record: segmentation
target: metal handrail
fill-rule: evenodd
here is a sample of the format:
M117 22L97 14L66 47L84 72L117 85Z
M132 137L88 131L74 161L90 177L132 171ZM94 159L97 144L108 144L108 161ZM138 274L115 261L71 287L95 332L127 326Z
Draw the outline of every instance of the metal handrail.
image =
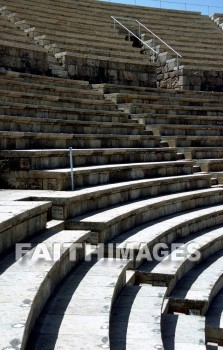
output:
M128 33L132 35L144 45L146 46L155 53L155 55L157 55L157 51L155 50L140 38L125 26L113 16L110 17L114 20L114 29L116 28L115 23L117 23L123 27ZM153 61L155 60L154 54L153 56ZM119 17L122 19L124 19L124 17ZM118 16L117 18L119 18ZM135 21L134 19L133 21Z
M130 22L134 22L138 24L139 26L139 34L141 31L141 27L142 27L152 34L153 38L153 44L154 42L154 37L158 39L161 42L173 52L176 54L177 60L177 70L179 67L179 58L182 58L182 55L180 54L169 45L151 30L144 25L142 23L135 19L126 17L122 17L116 16L117 17L111 16L111 17L114 21L114 29L115 27L115 22L116 22L122 26L124 28L130 33L136 37L141 42L146 46L150 48L151 50L157 54L157 51L155 50L142 40L136 35L132 32L125 26L120 22L116 18L126 20Z
M154 37L158 39L161 42L173 52L176 54L177 66L177 70L179 67L179 59L182 58L182 55L181 55L169 45L157 35L152 31L140 22L137 19L136 21L139 25L140 26L139 29L141 26L153 35L153 39L154 41Z

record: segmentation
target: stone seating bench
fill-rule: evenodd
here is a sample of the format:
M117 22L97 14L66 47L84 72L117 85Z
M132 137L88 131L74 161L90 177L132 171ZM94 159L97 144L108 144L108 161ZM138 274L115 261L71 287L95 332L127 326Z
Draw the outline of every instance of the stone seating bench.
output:
M0 116L0 125L1 131L11 131L30 132L53 133L73 133L74 129L75 133L97 135L101 134L132 135L153 135L152 131L145 130L143 125L141 125L136 122L127 123L105 122L97 122L93 120L86 121L76 120L66 120L62 119L42 118L29 117L9 116Z
M223 268L223 251L219 251L202 263L193 269L177 284L175 288L171 294L168 298L168 304L169 312L183 312L188 314L192 309L195 313L195 309L199 315L205 315L214 298L223 287L223 280L222 276Z
M170 161L166 162L152 162L110 165L77 167L73 168L73 172L75 181L75 188L79 188L91 186L98 186L103 184L144 179L149 178L164 177L180 175L188 175L193 173L193 162L187 161ZM7 173L2 177L3 181L6 181L8 186L14 186L17 188L26 188L29 186L34 189L35 188L46 190L56 190L58 191L71 189L71 171L69 167L64 169L29 170L29 172L19 171Z
M125 204L118 207L110 208L106 210L101 210L91 214L77 216L66 221L66 227L69 229L93 229L97 233L99 242L106 242L123 233L133 228L151 221L165 216L175 214L190 209L190 210L207 205L219 204L222 203L222 190L218 188L212 188L210 189L205 189L190 191L184 193L170 194L164 196L146 199Z
M185 275L189 271L200 262L216 253L223 248L223 244L222 229L220 225L215 227L198 231L195 233L180 239L177 239L175 242L180 244L181 253L177 253L177 249L172 250L168 255L158 262L145 262L139 269L136 274L136 280L141 283L150 283L156 285L161 283L167 286L168 289L167 296L172 292L176 285ZM193 254L191 251L187 250L187 246L193 243L197 243L196 251L200 253L200 256L198 260L190 260Z
M37 84L41 84L41 87L45 88L45 84L46 85L54 86L58 88L64 87L62 88L68 88L78 89L78 88L86 90L91 89L91 86L88 81L80 80L73 80L62 78L59 79L54 77L48 76L44 76L32 74L22 73L20 72L0 70L0 74L1 80L7 79L8 81L9 79L14 83L20 83L22 86L23 81L24 83Z
M26 343L31 331L47 300L57 285L71 269L84 255L83 249L79 249L76 260L70 261L70 254L76 249L75 244L86 242L90 232L84 231L54 230L53 226L30 242L33 248L25 257L15 261L8 255L0 264L7 268L0 274L1 298L0 306L1 314L5 316L0 321L2 335L0 339L0 347L5 348L15 346L21 349L25 349ZM53 245L58 244L63 245L63 249L61 249L61 257L53 259L48 261L44 259L36 260L31 260L36 246L36 245L43 243L51 254ZM69 248L64 246L66 242L71 244ZM27 202L27 205L31 203Z
M205 137L214 136L222 136L223 133L221 125L194 125L182 124L178 125L174 124L175 125L167 124L161 124L157 125L151 124L147 124L146 126L146 130L150 131L154 134L152 135L163 136L195 136L207 136Z
M161 114L159 113L173 114L173 113L180 116L181 114L186 115L190 114L195 115L203 114L204 115L214 115L219 116L223 113L222 112L223 109L221 105L219 106L204 106L206 107L200 106L184 106L170 105L148 104L139 104L136 103L132 104L119 104L119 108L120 108L126 112L135 114L142 113L147 113L152 114L156 113Z
M160 88L161 91L154 89L150 89L146 95L141 94L139 89L137 94L133 92L128 94L122 93L113 93L105 94L105 98L112 101L116 104L133 103L143 103L147 104L158 101L161 104L169 104L170 102L174 105L185 106L183 105L194 106L202 106L202 105L206 107L207 104L211 106L221 106L222 100L222 96L216 95L207 97L205 96L200 96L200 94L180 94L172 92L172 93L167 90L165 94Z
M209 91L204 91L182 90L170 90L159 88L143 87L123 85L118 85L106 83L99 84L92 84L92 88L106 95L111 94L124 94L131 95L129 94L140 95L151 95L155 94L173 97L188 97L199 99L203 99L218 100L222 100L222 93L218 92L211 92L211 97Z
M197 350L206 350L207 348L205 334L205 317L201 316L187 315L180 315L163 314L162 317L161 327L164 349L169 350L175 349L176 350L186 350L190 349Z
M126 286L121 292L113 309L110 324L110 339L111 349L117 350L120 349L124 349L133 350L139 347L142 349L150 348L163 349L163 344L161 334L161 312L166 290L166 287L162 287L140 284L141 285Z
M223 205L219 204L205 208L199 208L182 212L159 219L137 227L122 234L112 240L111 243L115 244L117 250L128 249L132 251L134 260L134 268L139 268L143 261L143 254L142 257L140 251L146 251L147 247L152 252L153 247L160 242L162 243L169 244L189 235L204 229L216 226L222 224L223 220ZM179 284L180 289L181 284ZM168 274L168 267L167 272Z
M126 271L130 263L127 259L101 259L97 261L93 260L90 262L84 262L79 265L65 281L47 306L32 336L36 337L34 347L31 341L32 349L48 349L59 348L65 344L68 350L82 347L85 349L110 348L110 341L109 336L111 311L119 293L126 284ZM64 310L62 314L60 310Z
M201 166L202 171L206 171L210 173L222 172L223 170L222 158L217 159L217 158L213 159L198 159L196 163Z
M205 159L215 159L222 158L223 156L223 147L186 147L184 148L178 148L178 151L184 154L186 160L187 159L202 159L200 160Z
M14 91L25 92L29 91L29 93L36 94L34 93L45 95L45 94L50 95L67 97L74 98L80 98L94 100L102 100L104 99L103 95L99 93L94 90L91 90L84 86L74 86L62 87L53 85L50 81L43 84L31 82L22 81L22 80L18 81L14 80L11 76L9 80L7 76L0 75L0 85L2 90L3 86L5 90Z
M174 148L167 148L121 148L101 149L73 149L72 153L75 167L90 166L110 164L114 164L151 162L170 161L177 160L179 156ZM3 162L7 163L5 166L8 171L13 170L34 170L64 168L70 166L69 151L68 149L43 149L41 150L10 150L0 151L0 157L2 161L2 170L4 167Z
M210 126L215 126L213 125L219 126L219 127L223 125L223 121L221 116L210 115L206 116L200 116L200 115L196 118L195 119L193 115L181 115L177 117L176 115L166 114L144 115L139 115L134 115L133 120L137 120L141 123L146 124L158 124L179 125L188 125L205 126L203 125Z
M59 148L68 149L69 147L78 148L116 148L121 147L125 148L148 147L159 147L160 142L160 138L155 136L140 135L125 135L113 134L112 137L108 134L98 134L93 135L89 134L71 134L61 133L63 134L56 133L20 132L0 131L0 149L4 150L9 149L36 149Z
M191 175L187 175L164 178L149 179L130 181L122 183L109 184L83 189L77 190L74 192L70 191L66 192L33 190L23 190L8 190L0 191L1 197L5 200L20 200L51 201L52 205L52 216L54 219L63 220L71 218L97 210L101 210L107 207L116 205L145 198L164 195L176 192L190 191L200 189L210 188L210 175L206 174L193 174Z
M0 196L0 254L12 247L16 243L25 239L41 230L45 229L46 225L48 212L51 210L51 202L49 201L21 202L9 201L2 201Z
M5 102L9 102L29 104L40 104L45 107L50 106L55 106L57 103L60 107L75 108L82 108L94 110L94 109L99 110L108 110L115 111L115 105L108 101L95 98L93 104L91 100L82 98L77 98L63 97L63 96L32 93L25 92L0 90L0 94L1 104Z
M213 342L218 344L218 350L222 349L223 343L222 341L223 337L223 322L222 324L223 317L222 319L223 312L222 307L223 303L223 291L221 290L214 299L210 305L210 306L206 314L206 326L205 324L206 332L206 337L208 341Z
M15 103L3 102L3 104L0 100L0 107L1 115L8 116L21 116L30 118L35 117L46 118L61 119L62 116L64 120L78 120L87 121L91 120L103 122L124 122L132 123L130 119L128 119L129 115L130 114L117 111L101 111L89 109L75 108L76 109L58 106L56 107L50 106L44 106L31 104Z
M177 147L181 148L188 147L216 147L222 147L223 137L221 136L209 136L208 138L204 136L166 136L161 139L165 142L167 142L170 147Z

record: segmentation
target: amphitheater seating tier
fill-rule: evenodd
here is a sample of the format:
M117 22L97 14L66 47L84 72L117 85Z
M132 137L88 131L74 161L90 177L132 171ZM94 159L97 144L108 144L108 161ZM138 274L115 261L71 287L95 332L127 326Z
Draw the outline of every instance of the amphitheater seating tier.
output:
M211 303L214 298L222 288L222 250L207 259L204 263L199 265L193 269L187 274L185 276L176 287L172 294L170 296L168 301L170 310L177 312L189 313L190 310L195 310L202 315L205 315Z

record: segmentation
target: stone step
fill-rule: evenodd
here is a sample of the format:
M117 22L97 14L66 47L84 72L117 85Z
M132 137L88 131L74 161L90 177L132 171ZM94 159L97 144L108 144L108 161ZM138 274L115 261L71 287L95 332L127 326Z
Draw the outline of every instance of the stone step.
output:
M138 71L146 73L149 69L153 68L156 69L156 63L155 63L148 61L144 62L141 56L141 55L134 60L123 57L114 57L110 55L96 54L94 52L86 51L86 52L83 57L83 53L75 52L75 53L69 50L70 51L65 51L62 57L58 55L61 59L62 64L64 64L66 68L66 62L67 56L70 60L72 59L74 63L76 57L76 64L77 62L77 58L84 59L82 58L86 59L83 61L87 67L88 60L94 60L99 63L103 64L102 68L111 69L115 70L115 64L122 68L126 68L126 70L135 71L137 71L137 67L138 67ZM103 78L102 81L98 82L96 81L92 81L92 84L104 82ZM135 85L138 82L134 81L131 85ZM120 82L120 84L124 84L126 83ZM155 85L150 85L155 88ZM105 63L103 62L107 62L107 64ZM57 53L56 56L57 58Z
M223 243L222 230L221 225L198 231L176 241L177 246L175 248L172 244L167 253L159 261L151 262L145 262L137 273L136 277L137 281L144 283L150 283L155 285L165 284L168 288L168 295L172 292L178 282L192 269L199 263L205 259L215 254L223 248Z
M51 148L58 149L79 148L126 148L159 147L160 143L160 137L153 136L139 135L120 135L116 134L108 135L95 135L78 134L42 133L16 132L4 131L0 131L0 149L5 150L9 149L14 150L19 149L23 150L30 149L42 149Z
M28 92L33 94L38 93L36 94L59 96L74 98L80 98L95 100L104 100L103 95L94 90L90 90L84 86L72 86L62 87L55 85L49 81L49 83L37 82L38 83L30 82L25 82L27 81L13 79L13 76L8 79L8 74L4 75L0 73L1 80L0 82L1 90L5 90L21 92Z
M182 148L179 148L178 151L183 153L185 157L185 159L196 159L200 160L209 159L214 159L223 158L223 147L186 147Z
M197 208L222 203L222 189L216 188L211 188L185 192L185 193L172 194L138 201L122 205L118 207L110 208L106 210L101 210L91 214L82 215L68 221L66 223L68 229L92 229L98 233L98 242L106 242L123 233L133 228L151 221L168 215L172 215L189 209L191 210Z
M193 234L199 231L199 230L209 228L223 223L223 204L207 207L200 209L200 208L182 212L153 221L141 226L139 226L113 239L111 243L114 244L116 251L116 255L123 250L130 253L131 260L134 260L134 268L140 268L144 258L148 261L148 266L150 262L155 264L164 259L164 254L168 254L167 246L183 237ZM162 262L167 264L166 260ZM162 242L161 246L158 245Z
M95 55L103 57L110 57L116 59L122 59L131 60L133 64L136 60L137 63L138 61L146 64L150 65L150 61L148 57L141 55L138 51L134 51L130 45L129 49L128 49L124 47L119 48L114 46L109 48L104 47L103 43L101 44L101 48L96 42L95 47L94 47L89 44L89 47L87 46L83 43L82 46L77 43L77 44L73 46L59 42L58 43L58 48L62 51L69 51L69 54L91 55Z
M38 35L38 31L34 33L34 39L43 41L44 43L48 41L54 42L56 38L62 42L72 43L73 39L78 45L85 42L88 46L91 39L95 46L97 42L100 45L103 41L103 37L107 36L106 37L105 47L111 47L113 45L117 46L113 49L118 48L124 48L128 49L132 47L132 43L129 43L129 41L121 40L123 41L118 41L119 35L115 32L109 28L103 35L100 31L95 30L94 34L89 30L82 28L82 26L76 29L75 34L71 29L71 31L66 27L66 31L62 25L60 28L55 28L55 32L49 27L44 27L39 21L38 27L45 35Z
M212 173L219 172L217 171L222 172L223 170L223 164L222 158L217 159L217 158L215 159L200 159L196 162L200 167L203 170L201 171L206 171Z
M101 52L101 50L107 51L113 51L110 53L114 54L115 52L122 51L124 57L128 52L130 57L135 57L140 55L139 50L132 48L132 44L127 41L118 41L116 37L108 37L105 33L106 39L104 43L102 39L96 37L92 34L87 35L80 35L78 32L76 37L73 32L68 33L71 37L66 34L60 32L56 33L52 30L47 29L49 30L45 31L43 27L42 30L45 36L39 36L33 37L37 44L46 44L46 46L44 45L47 49L47 42L52 43L56 42L56 44L60 49L65 50L71 50L84 51L88 50ZM142 60L148 60L148 58L142 56Z
M223 312L222 308L223 302L223 294L222 289L215 298L211 304L209 310L207 311L206 318L206 336L208 341L213 342L219 344L218 349L221 349L223 345L222 338L223 340L223 331L222 318Z
M73 170L73 175L75 184L74 187L79 188L91 186L98 186L103 184L137 180L149 178L164 177L182 175L188 175L193 173L193 162L187 161L169 161L167 162L161 162L137 163L95 166L75 167ZM71 189L71 168L65 169L40 170L20 171L5 171L1 178L3 183L7 184L8 187L24 189L28 187L33 189L52 190L58 191Z
M162 136L207 136L205 137L214 136L222 136L223 132L222 131L222 126L214 125L185 125L181 124L181 125L159 124L160 125L152 124L148 124L145 129L153 133L153 135Z
M22 201L26 200L45 201L50 201L52 204L52 218L59 220L63 220L94 211L131 201L169 194L200 189L210 188L210 183L211 179L209 174L201 174L186 175L164 178L149 179L132 181L121 183L110 184L73 191L66 192L33 190L0 190L1 200L8 201Z
M164 314L162 317L161 326L164 349L169 350L173 349L178 350L186 350L190 349L197 350L206 350L207 348L205 342L205 317L200 316L188 315L179 315Z
M19 116L26 117L50 118L57 119L61 119L62 116L64 120L79 120L88 121L92 119L96 121L100 121L125 122L131 123L128 113L124 113L120 111L115 110L111 111L107 110L103 110L91 109L89 104L89 109L85 109L85 106L83 105L78 108L73 108L63 107L59 105L57 106L45 106L34 104L17 103L3 102L0 101L0 111L1 115Z
M170 161L177 160L179 156L174 148L117 148L105 149L102 148L98 149L72 149L74 167L103 165L108 164L133 163ZM41 150L12 150L0 151L1 166L1 170L14 171L22 170L24 171L33 170L66 168L70 166L69 151L68 149L43 149Z
M193 115L179 115L179 116L167 114L141 115L136 114L132 117L134 120L138 120L140 123L149 124L153 124L157 125L161 124L176 125L194 125L205 126L203 125L212 126L221 126L223 125L223 121L221 116L210 115L206 116L200 116L196 118L195 119Z
M139 93L140 91L139 89L137 95L134 91L127 94L123 93L113 93L105 94L105 98L112 101L116 104L134 103L141 103L148 104L153 103L158 101L161 104L165 104L169 105L169 104L178 106L199 106L197 107L204 106L219 106L222 101L222 96L217 95L201 96L198 92L198 94L183 93L179 94L178 92L172 92L167 90L166 93L162 92L156 91L156 89L150 89L148 94L144 95Z
M0 321L3 336L0 339L0 348L12 346L12 341L16 340L16 346L24 349L26 345L29 335L35 323L48 299L57 285L85 253L80 248L76 260L71 261L70 254L74 254L77 244L84 243L90 234L90 231L77 231L59 230L59 232L55 232L51 229L40 235L35 239L29 242L32 249L23 257L15 261L12 256L8 256L2 262L2 266L6 269L0 274L1 296L0 309L5 318ZM48 257L48 261L39 257L42 255L42 245L46 248L44 257ZM55 245L59 245L60 251L60 255L54 252Z
M92 84L92 88L101 93L106 95L111 94L123 93L127 94L142 95L155 95L175 97L181 97L181 96L189 98L191 97L197 99L207 99L213 100L211 99L221 100L222 96L222 92L213 92L205 91L183 90L169 90L160 88L142 87L137 86L119 85L104 83L99 84Z
M94 99L94 102L88 99L84 99L83 97L75 98L66 97L55 95L50 95L15 91L3 90L3 88L0 92L0 105L4 104L4 102L11 103L16 103L33 104L45 106L45 107L50 106L56 106L57 104L61 107L76 108L80 108L102 110L109 110L114 111L116 106L112 103L104 100L100 100Z
M1 212L0 221L0 254L12 247L14 244L23 240L46 228L47 216L51 209L51 205L50 201L39 201L35 202L31 201L30 202L20 201L19 203L14 201L7 201L7 202L0 200L0 214Z
M4 79L11 80L13 84L14 82L23 84L21 83L37 84L41 84L42 87L45 87L45 85L49 85L51 87L69 89L67 88L78 89L85 89L83 90L91 89L91 87L88 81L81 80L77 80L63 79L53 77L37 75L33 74L28 74L19 72L7 71L0 71L0 74L1 80Z
M143 125L138 124L137 122L133 123L98 122L93 121L67 120L62 119L40 118L31 117L5 116L0 116L0 127L1 131L13 131L26 132L55 133L72 133L75 129L75 133L97 135L101 134L118 135L153 135L153 132L145 130Z
M192 312L192 311L198 315L205 315L214 298L222 288L223 282L222 276L223 268L223 251L220 251L212 257L200 264L192 270L179 282L174 290L171 294L168 299L169 312L179 312L187 314Z
M162 137L162 141L164 141L171 147L178 147L182 148L187 147L215 147L222 147L223 137L221 136L209 136L208 138L204 136L164 136L166 137Z
M223 172L221 171L216 171L218 172L213 172L211 173L214 178L216 178L219 184L223 184Z
M133 103L135 104L119 104L119 108L125 111L126 112L135 114L142 113L154 114L155 113L159 114L162 113L175 115L180 116L181 114L186 115L190 114L195 115L200 115L207 116L211 115L216 116L220 116L222 113L223 108L220 106L183 106L171 105L165 104L167 105L151 104L139 104Z
M95 349L98 347L105 348L110 348L109 332L110 320L110 313L118 295L126 284L126 271L130 263L127 259L100 259L97 261L93 260L84 262L77 267L61 285L42 314L31 338L30 345L32 349L46 349L46 342L48 349L64 347L65 343L67 349L81 348L90 349Z
M112 349L116 350L125 348L131 350L135 349L140 346L141 349L146 349L148 346L163 349L163 344L161 336L161 313L162 305L167 287L158 287L142 284L140 285L126 286L120 294L114 307L113 307L110 324L110 345Z

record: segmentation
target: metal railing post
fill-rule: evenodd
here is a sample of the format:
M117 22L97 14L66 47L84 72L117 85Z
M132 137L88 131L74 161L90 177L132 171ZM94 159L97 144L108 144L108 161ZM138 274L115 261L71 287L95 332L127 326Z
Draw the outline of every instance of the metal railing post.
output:
M74 188L74 180L73 165L73 156L72 147L69 147L70 162L71 176L71 189L73 192Z

